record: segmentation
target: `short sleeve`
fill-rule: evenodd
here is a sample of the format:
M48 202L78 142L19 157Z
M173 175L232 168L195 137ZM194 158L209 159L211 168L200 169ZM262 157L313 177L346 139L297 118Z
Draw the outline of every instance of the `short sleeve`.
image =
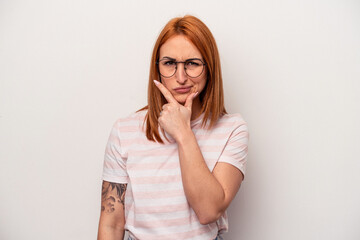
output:
M230 164L234 166L240 170L243 174L245 176L247 158L248 148L248 142L249 136L247 124L242 120L238 120L234 125L234 129L231 133L221 154L218 162L225 162Z
M113 126L111 130L110 136L109 136L105 151L103 167L103 180L110 182L121 183L128 183L128 175L126 169L126 159L127 157L125 153L122 149L118 127L119 122L116 122Z

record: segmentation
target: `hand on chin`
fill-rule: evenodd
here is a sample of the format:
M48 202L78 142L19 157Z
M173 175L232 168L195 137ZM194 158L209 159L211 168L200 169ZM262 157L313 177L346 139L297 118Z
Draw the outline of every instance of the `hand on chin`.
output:
M182 94L180 95L175 95L174 97L177 102L182 105L184 105L189 94Z

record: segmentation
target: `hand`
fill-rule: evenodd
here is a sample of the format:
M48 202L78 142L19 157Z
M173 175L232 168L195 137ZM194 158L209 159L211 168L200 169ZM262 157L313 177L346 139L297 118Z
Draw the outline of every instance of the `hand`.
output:
M168 103L163 105L162 108L163 109L158 120L160 127L163 129L177 141L180 139L182 133L186 132L186 130L191 129L190 120L191 122L192 105L194 97L198 94L198 92L190 94L187 98L184 105L179 104L167 88L162 84L154 79L155 86L156 85L163 95L168 102Z

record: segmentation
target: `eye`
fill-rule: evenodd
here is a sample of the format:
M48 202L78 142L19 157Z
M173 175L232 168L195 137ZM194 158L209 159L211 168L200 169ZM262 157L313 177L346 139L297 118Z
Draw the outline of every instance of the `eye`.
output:
M200 61L192 60L191 61L187 61L186 64L188 66L195 66L193 67L200 66L201 65Z
M175 61L169 60L165 60L164 62L163 60L163 65L168 66L172 66L176 64Z

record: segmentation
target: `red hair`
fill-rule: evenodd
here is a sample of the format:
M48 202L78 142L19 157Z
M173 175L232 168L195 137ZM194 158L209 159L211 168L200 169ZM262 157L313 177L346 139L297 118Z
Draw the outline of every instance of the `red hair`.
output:
M172 19L167 23L159 35L155 44L151 58L148 91L148 105L138 111L146 109L148 110L144 120L144 125L146 122L146 135L149 140L163 143L159 133L158 119L163 105L167 103L166 100L158 89L154 84L153 80L160 80L156 62L159 58L160 47L170 38L177 35L183 35L189 39L197 48L200 52L206 64L207 78L206 86L199 96L202 105L201 112L205 114L202 123L202 127L206 127L208 117L210 121L208 126L209 130L217 121L220 116L227 113L224 106L224 98L220 59L216 43L212 34L206 25L200 20L194 16L186 15L187 16Z

